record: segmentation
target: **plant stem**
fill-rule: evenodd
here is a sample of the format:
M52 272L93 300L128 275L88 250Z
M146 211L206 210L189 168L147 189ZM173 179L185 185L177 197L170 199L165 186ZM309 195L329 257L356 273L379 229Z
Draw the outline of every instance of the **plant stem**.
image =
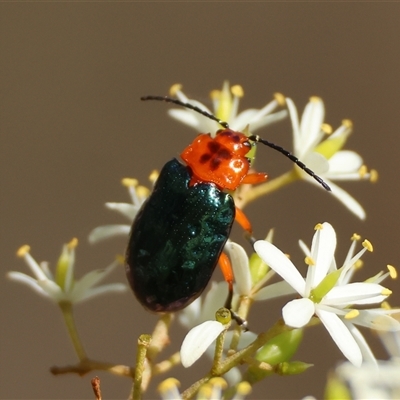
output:
M67 327L69 335L76 353L80 361L83 361L87 359L87 355L82 343L79 337L76 327L73 314L73 308L72 303L68 302L62 302L58 302L63 315L65 323Z
M299 176L293 168L292 170L272 180L262 184L252 187L251 190L246 191L242 196L240 207L243 208L249 203L253 201L262 196L266 195L275 191L283 186L292 182L300 178Z

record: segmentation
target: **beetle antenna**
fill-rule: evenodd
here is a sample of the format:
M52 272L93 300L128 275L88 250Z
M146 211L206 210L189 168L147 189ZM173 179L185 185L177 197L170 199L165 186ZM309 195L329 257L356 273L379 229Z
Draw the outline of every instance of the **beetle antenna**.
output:
M252 135L247 138L255 142L259 142L279 152L287 157L304 171L313 178L320 184L328 191L331 191L331 189L327 183L323 179L317 175L294 155L280 146L261 138L257 135Z
M199 108L199 107L192 105L193 104L183 102L177 99L174 99L167 96L145 96L140 98L143 101L152 100L163 101L179 105L197 112L209 118L210 119L215 121L225 128L229 130L229 126L228 123L221 120L216 117L212 114Z

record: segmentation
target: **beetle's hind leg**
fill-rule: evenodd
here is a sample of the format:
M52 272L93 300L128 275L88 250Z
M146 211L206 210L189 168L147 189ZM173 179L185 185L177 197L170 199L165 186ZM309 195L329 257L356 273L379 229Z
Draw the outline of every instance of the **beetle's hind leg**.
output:
M228 283L228 296L225 302L225 306L224 307L230 310L232 318L247 332L247 321L239 316L237 313L232 310L233 288L233 274L232 267L230 261L228 257L225 253L221 253L218 263L224 276L225 281Z

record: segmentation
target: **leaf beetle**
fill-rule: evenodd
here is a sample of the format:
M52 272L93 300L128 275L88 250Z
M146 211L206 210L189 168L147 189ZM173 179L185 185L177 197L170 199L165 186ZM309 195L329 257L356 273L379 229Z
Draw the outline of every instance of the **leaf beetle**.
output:
M165 101L191 109L219 123L223 128L218 131L213 139L210 134L200 134L181 153L183 164L175 158L165 164L160 173L152 193L143 205L133 223L126 253L126 274L131 287L139 302L148 310L154 312L175 312L184 308L201 295L208 283L218 262L229 287L229 295L225 305L229 310L233 292L233 275L228 258L223 252L224 245L229 237L234 219L251 235L251 226L243 212L235 206L233 198L226 190L233 191L241 184L264 182L268 176L264 173L249 173L250 163L246 156L254 144L261 143L278 151L290 159L322 185L325 189L330 190L327 184L293 155L281 147L253 135L247 136L243 133L231 130L226 122L219 120L213 115L193 105L165 96L147 96L140 99Z

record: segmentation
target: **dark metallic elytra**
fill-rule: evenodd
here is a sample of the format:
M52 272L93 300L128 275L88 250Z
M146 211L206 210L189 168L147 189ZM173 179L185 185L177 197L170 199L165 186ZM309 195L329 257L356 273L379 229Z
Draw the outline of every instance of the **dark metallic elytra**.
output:
M149 310L157 312L174 312L184 308L200 295L205 288L218 262L218 259L229 236L235 216L235 206L232 197L218 189L215 185L207 183L189 186L191 175L190 168L173 159L163 167L152 194L141 208L133 224L126 257L127 264L126 271L129 282L136 296L143 306Z

